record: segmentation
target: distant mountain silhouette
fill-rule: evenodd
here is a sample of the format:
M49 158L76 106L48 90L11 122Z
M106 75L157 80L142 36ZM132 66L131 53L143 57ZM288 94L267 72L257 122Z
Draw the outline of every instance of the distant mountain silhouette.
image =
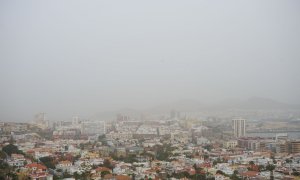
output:
M116 119L118 114L127 115L132 117L135 116L139 115L143 112L140 110L138 110L130 108L123 108L121 109L120 109L112 111L105 111L97 113L90 117L90 119L95 120L114 120Z
M291 109L300 110L300 105L293 105L280 102L270 99L257 97L253 97L245 100L233 99L228 99L222 102L214 104L207 104L200 101L194 100L182 100L171 103L167 103L156 106L151 108L145 109L137 109L125 108L117 110L98 113L91 117L91 119L115 119L117 114L119 113L133 117L133 116L137 117L144 113L152 114L159 113L168 113L173 110L184 112L189 112L212 111L220 111L230 109L253 110L286 110Z
M268 110L275 109L273 110L280 109L299 109L300 111L300 105L292 105L276 101L271 99L265 98L255 97L253 97L245 100L233 99L229 99L220 103L212 104L206 104L199 101L193 100L186 100L178 101L173 103L165 104L149 109L152 112L167 112L173 109L175 110L182 111L191 111L191 112L207 110L215 110L236 109L257 109Z
M201 101L191 100L181 100L171 103L167 103L159 105L149 109L148 111L151 112L170 112L171 110L186 111L198 111L202 109L207 109L208 107L208 105L200 102Z
M271 99L265 98L255 97L250 98L245 100L238 100L226 102L221 103L220 106L224 108L245 109L295 109L300 108L300 106L298 105L292 105L276 101Z

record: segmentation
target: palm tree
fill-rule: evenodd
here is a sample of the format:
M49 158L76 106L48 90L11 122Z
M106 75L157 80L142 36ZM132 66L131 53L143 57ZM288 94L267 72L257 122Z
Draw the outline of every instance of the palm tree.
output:
M249 166L248 169L253 170L254 165L255 165L254 161L249 161L250 168Z
M274 180L273 170L275 169L275 165L274 164L270 164L268 163L267 167L266 165L266 170L270 171L270 180Z
M135 180L136 178L135 179L136 175L134 172L132 175L132 180Z
M292 159L288 159L284 160L287 161L285 162L289 164L289 168L291 168L291 163L293 162Z

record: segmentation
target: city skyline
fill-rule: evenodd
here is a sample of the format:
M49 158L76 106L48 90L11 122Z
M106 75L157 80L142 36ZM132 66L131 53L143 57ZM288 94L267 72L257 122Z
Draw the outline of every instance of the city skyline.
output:
M1 0L0 8L0 180L188 180L242 180L246 179L295 180L300 179L300 13L300 0L209 1L189 0L141 1L137 0L117 1L46 0L42 1L30 0Z

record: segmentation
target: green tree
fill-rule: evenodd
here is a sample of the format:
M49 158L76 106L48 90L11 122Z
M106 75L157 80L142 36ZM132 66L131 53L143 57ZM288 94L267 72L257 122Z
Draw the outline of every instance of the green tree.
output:
M84 172L83 172L81 176L82 178L82 180L89 180L91 175L92 174L88 171Z
M229 177L233 180L241 180L242 178L238 176L238 171L236 170L235 169L231 177Z
M0 159L6 159L7 157L7 155L4 151L0 150Z
M9 144L5 146L2 148L2 151L9 155L10 157L11 155L12 154L25 154L23 152L18 149L18 147L12 144Z
M69 174L66 170L63 174L63 178L71 178L72 176L73 175Z
M250 170L253 170L253 166L255 165L254 161L249 161L249 165L251 165L246 169Z
M76 171L73 175L76 180L77 180L81 179L81 175L77 172Z
M47 157L42 157L38 159L48 168L55 169L55 165L53 161L54 161L52 157L46 156Z
M132 180L135 180L136 178L136 174L134 172L132 175Z
M1 180L4 179L2 180L7 179L11 179L15 180L15 179L17 180L17 176L16 175L13 171L13 168L8 165L5 161L1 160L0 161L0 178Z
M270 180L274 180L273 170L275 169L275 165L271 164L269 164L266 166L266 170L270 171Z
M218 170L217 169L216 174L220 174L224 175L226 173L222 172L224 171Z
M287 163L291 163L293 161L290 159L286 159L285 162Z
M103 166L109 168L109 169L113 169L113 165L111 163L109 159L105 159L103 163Z
M296 171L293 171L292 174L294 176L300 176L300 172Z
M215 159L213 162L213 166L217 165L218 163Z
M212 145L208 144L210 145L205 145L203 148L209 151L211 151L212 147Z
M163 144L162 146L160 145L155 146L156 158L156 159L164 161L169 159L168 158L172 155L172 152L175 148L172 147L171 144Z
M106 146L107 144L107 143L105 135L101 135L99 136L98 137L98 141L102 143L101 144Z
M80 145L79 145L81 150L84 150L85 148L85 144L84 143L80 143Z
M110 172L108 171L102 171L101 174L102 179L105 175L110 174Z
M265 168L263 165L259 165L258 168L260 172L266 169Z
M203 158L205 159L203 160L208 160L209 159L209 155L208 154L204 154Z
M136 155L135 154L131 154L129 155L124 158L124 162L129 163L137 162Z

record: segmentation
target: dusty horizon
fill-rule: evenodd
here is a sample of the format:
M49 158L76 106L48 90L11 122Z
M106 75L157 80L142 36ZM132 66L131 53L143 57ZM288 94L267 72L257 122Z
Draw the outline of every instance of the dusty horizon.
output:
M46 112L54 115L55 119L63 119L75 114L88 115L103 111L124 108L147 108L161 104L190 99L207 103L216 103L228 99L245 99L253 97L262 97L289 104L300 104L300 50L300 19L300 1L257 1L245 2L229 1L223 2L191 1L187 2L175 1L156 1L146 2L134 1L104 2L92 1L88 3L79 1L51 1L46 2L32 1L0 1L0 89L0 121L24 121L30 119L38 112Z

